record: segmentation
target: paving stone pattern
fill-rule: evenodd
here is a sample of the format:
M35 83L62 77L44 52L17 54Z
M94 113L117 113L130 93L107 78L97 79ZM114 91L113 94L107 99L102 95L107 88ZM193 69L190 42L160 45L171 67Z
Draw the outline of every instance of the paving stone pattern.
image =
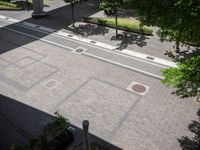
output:
M197 119L196 112L199 107L199 103L197 103L192 99L180 100L177 96L171 95L172 89L166 87L157 79L108 63L83 55L77 54L69 50L55 46L8 31L3 34L12 35L11 38L18 37L17 41L6 41L5 36L0 36L0 42L4 43L7 42L7 52L0 55L0 84L1 94L12 98L16 101L35 109L52 114L57 110L63 115L70 119L71 123L80 127L83 120L87 119L91 122L90 127L90 131L97 136L123 149L146 150L152 149L155 150L179 150L181 149L177 140L179 137L189 134L187 127L191 120ZM37 117L28 123L20 122L25 117L33 117L25 115L29 109L24 112L21 108L9 103L3 106L0 106L0 110L12 110L3 112L4 117L13 119L18 127L33 134L32 125L39 126L44 124L45 120L37 120ZM138 82L148 87L148 92L142 96L126 89L133 82ZM22 114L22 118L15 118L16 114Z

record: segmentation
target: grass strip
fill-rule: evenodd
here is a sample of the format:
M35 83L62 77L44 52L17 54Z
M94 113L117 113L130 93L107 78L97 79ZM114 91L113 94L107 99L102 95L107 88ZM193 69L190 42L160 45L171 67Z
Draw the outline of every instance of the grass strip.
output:
M142 26L139 22L139 21L132 20L128 18L118 18L118 28L122 30L127 30L129 31L138 33L148 35L152 35L153 31L152 29L145 26ZM84 21L98 24L107 26L112 27L114 28L115 26L115 18L104 18L88 17L83 17L83 19Z
M1 1L0 2L0 9L3 10L21 10L20 6L19 8L18 5L12 3Z

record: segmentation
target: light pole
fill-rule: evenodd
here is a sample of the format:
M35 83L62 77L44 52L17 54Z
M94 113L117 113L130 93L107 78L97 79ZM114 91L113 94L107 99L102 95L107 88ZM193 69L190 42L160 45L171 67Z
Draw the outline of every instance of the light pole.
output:
M84 120L82 124L83 128L84 143L84 150L90 150L89 134L89 121L88 120Z
M46 16L46 14L43 10L43 6L44 8L43 4L43 0L32 0L33 4L33 10L34 10L32 14L32 17L35 18L41 18Z

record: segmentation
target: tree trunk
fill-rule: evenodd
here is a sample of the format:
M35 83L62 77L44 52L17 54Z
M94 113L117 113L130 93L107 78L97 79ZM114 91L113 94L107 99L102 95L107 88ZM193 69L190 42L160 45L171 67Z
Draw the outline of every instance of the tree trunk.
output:
M74 3L72 1L71 5L71 9L72 21L72 26L74 29Z
M175 44L176 46L176 53L180 53L180 47L179 49L180 44L177 40Z
M29 4L28 0L26 0L26 6L29 7Z
M118 11L116 7L115 12L115 21L116 33L116 39L118 36L118 28L117 30L118 24Z

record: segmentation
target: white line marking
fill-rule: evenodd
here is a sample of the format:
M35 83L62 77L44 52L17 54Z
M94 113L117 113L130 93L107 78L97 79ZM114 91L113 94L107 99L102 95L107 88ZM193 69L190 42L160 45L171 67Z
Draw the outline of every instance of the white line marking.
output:
M98 59L103 60L107 62L109 62L113 64L115 64L119 66L121 66L125 68L129 68L128 69L136 71L141 73L144 74L151 76L155 78L161 79L161 80L165 78L162 77L157 75L144 71L131 67L117 62L112 61L108 59L94 55L86 52L84 52L84 54Z
M158 66L164 68L169 68L169 67L162 65L157 64L149 61L144 60L140 58L135 58L137 57L127 55L123 53L117 52L119 51L114 51L108 50L104 48L98 47L94 45L87 43L85 43L81 41L76 41L73 39L66 37L59 36L59 35L52 34L50 35L56 36L61 38L66 39L70 41L76 42L82 44L96 48L107 52L119 55L125 57L133 59L146 63L156 66Z
M144 73L142 74L146 74L153 77L160 79L165 79L162 77L157 75L144 71L138 69L125 65L109 60L105 58L100 57L95 55L84 52L84 54L97 58L101 60L102 60L118 65L123 67L126 68L139 72ZM69 49L73 51L74 49L74 48L62 45L54 42L39 38L35 36L28 34L12 29L5 27L3 28L20 34L30 37L37 39L44 42L48 43L64 48ZM114 53L113 52L108 50L103 50L106 51L110 52ZM4 27L2 26L0 25L0 27ZM121 53L120 55L122 55Z
M50 41L40 38L37 37L32 35L21 32L16 30L5 27L3 28L6 29L20 34L34 38L44 42L52 44L66 49L74 50L74 48L62 45L54 42ZM4 27L2 26L0 25L0 27Z
M60 31L55 32L57 30L55 30L41 26L39 27L42 27L39 29L35 28L35 24L30 23L26 22L22 23L24 24L15 24L19 26L20 26L33 30L44 33L49 34L49 32L53 32L55 33L50 35L59 37L65 39L70 40L74 42L80 43L86 45L97 48L101 50L109 49L109 53L113 49L117 48L115 47L114 47L110 45L103 43L95 41L97 42L95 44L91 44L90 41L92 40L76 36L71 37L67 36L70 34ZM176 67L176 65L174 62L168 61L157 57L153 57L156 58L152 61L146 59L146 58L148 55L136 52L129 50L125 49L121 51L113 51L121 55L122 53L122 56L127 57L127 55L132 56L128 58L136 59L143 62L148 63L152 65L153 65L165 68L174 67ZM5 19L5 17L3 18L0 14L0 18ZM39 30L42 28L45 28L44 30ZM8 22L7 20L4 22ZM17 19L13 19L15 20ZM14 21L16 22L18 21ZM19 20L18 22L20 22ZM123 55L124 54L126 55ZM137 57L139 58L136 58Z

